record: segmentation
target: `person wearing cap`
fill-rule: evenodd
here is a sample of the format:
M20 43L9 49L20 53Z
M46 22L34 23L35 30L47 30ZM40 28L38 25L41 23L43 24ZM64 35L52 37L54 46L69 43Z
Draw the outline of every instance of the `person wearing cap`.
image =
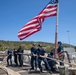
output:
M9 48L7 52L7 66L10 66L8 65L12 66L12 49Z
M54 58L54 51L52 49L50 53L48 53L47 57L49 57L47 58L48 62L51 68L52 72L57 72L56 64L58 63L55 60L51 60L50 58ZM49 59L48 59L49 58Z
M13 52L14 60L15 66L18 66L18 60L17 51L14 47Z
M38 54L38 65L41 73L42 71L43 73L42 69L41 62L44 61L45 65L47 68L50 74L52 73L51 68L48 63L47 59L45 58L47 57L46 52L42 47L41 45L38 45L37 56Z
M19 45L19 47L17 51L19 63L19 67L22 67L23 65L23 56L24 50L21 45L20 47Z
M32 44L32 48L30 49L31 51L31 66L30 70L38 69L37 68L38 66L36 53L37 52L37 48L36 48L35 44ZM35 65L34 63L35 61Z
M63 61L64 59L64 54L62 53L64 50L62 44L62 42L58 41L58 47L57 51L59 59L59 60ZM61 62L60 61L60 65L63 66L65 64Z

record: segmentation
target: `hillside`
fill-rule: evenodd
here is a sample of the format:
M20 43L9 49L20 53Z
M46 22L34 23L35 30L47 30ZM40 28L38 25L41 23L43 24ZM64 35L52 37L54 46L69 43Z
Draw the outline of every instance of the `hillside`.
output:
M38 44L40 44L48 51L52 50L54 46L54 43L41 42L28 41L21 41L23 42L17 41L8 41L0 40L0 50L3 51L1 50L6 50L8 48L14 49L15 47L17 50L20 45L26 50L30 50L30 49L32 45L32 43L35 43L38 47ZM69 47L69 45L67 44L63 44L64 47ZM73 46L76 50L76 47L71 45L72 48Z

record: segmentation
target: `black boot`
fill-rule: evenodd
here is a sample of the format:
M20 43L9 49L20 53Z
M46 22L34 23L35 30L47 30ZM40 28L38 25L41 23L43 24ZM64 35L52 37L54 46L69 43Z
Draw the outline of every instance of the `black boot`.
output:
M42 73L43 72L41 68L40 73Z
M49 73L52 74L52 72L53 71L49 70Z

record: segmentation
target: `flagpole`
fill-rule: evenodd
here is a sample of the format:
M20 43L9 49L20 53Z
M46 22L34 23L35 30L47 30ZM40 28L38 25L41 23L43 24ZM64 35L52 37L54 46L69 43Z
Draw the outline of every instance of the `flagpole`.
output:
M56 21L56 25L55 38L55 47L54 54L54 58L56 58L57 51L57 47L58 37L58 20L59 8L59 0L58 1L57 8L57 12Z

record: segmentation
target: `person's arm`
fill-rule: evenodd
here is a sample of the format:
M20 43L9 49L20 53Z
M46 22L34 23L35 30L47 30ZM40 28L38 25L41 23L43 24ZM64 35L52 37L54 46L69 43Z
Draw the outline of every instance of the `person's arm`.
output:
M49 54L48 55L48 56L46 57L53 58L53 56Z
M24 49L22 47L21 51L22 55L24 53Z
M40 57L45 58L47 57L46 51L44 49L43 52L44 55L40 55Z
M44 58L48 57L47 56L46 52L44 55L40 55L39 57Z
M37 50L36 47L33 53L33 56L37 56Z
M60 50L62 50L58 53L62 53L63 51L63 46L60 46Z
M34 53L33 52L33 47L29 50L31 50L31 55L32 57Z

